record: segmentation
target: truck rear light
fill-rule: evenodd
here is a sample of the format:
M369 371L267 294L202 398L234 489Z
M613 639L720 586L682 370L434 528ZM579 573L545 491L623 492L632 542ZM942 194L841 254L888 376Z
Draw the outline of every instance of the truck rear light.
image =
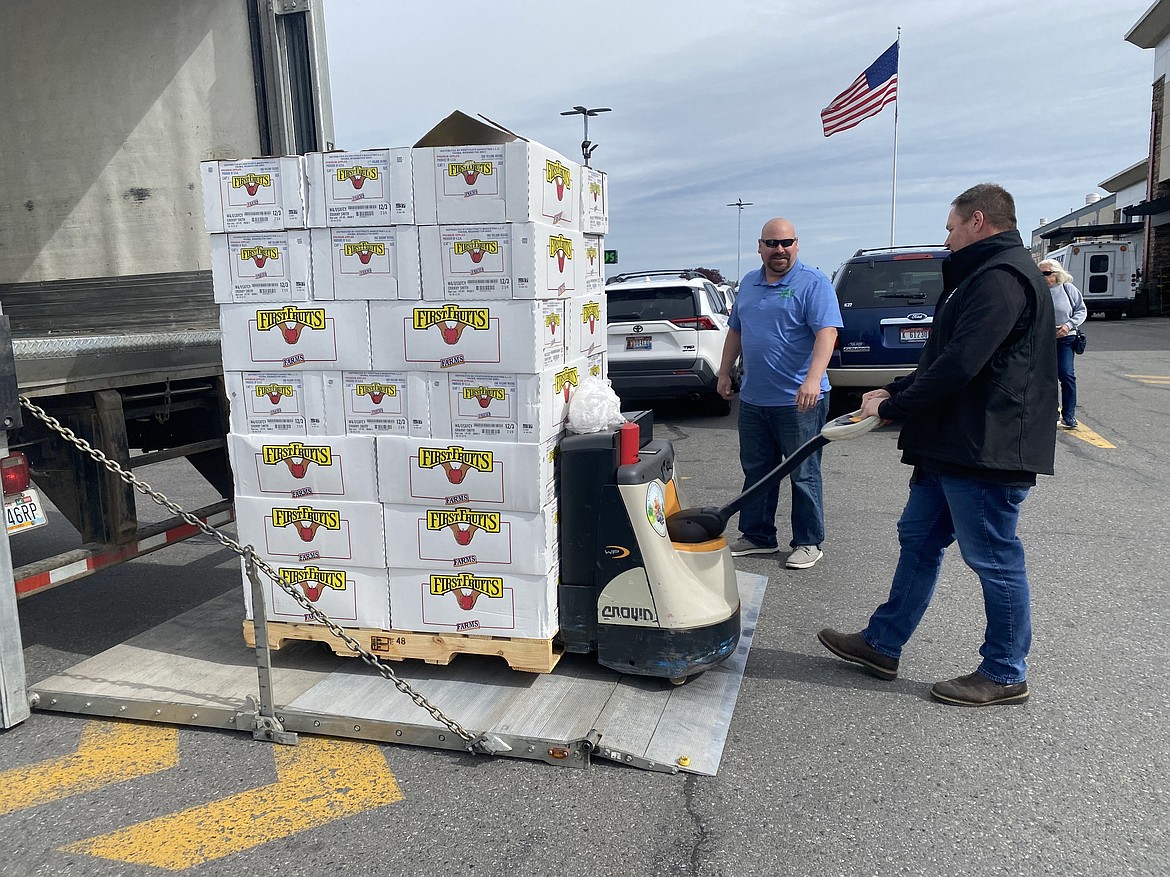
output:
M22 452L14 452L0 461L0 483L2 483L3 495L7 496L19 494L29 487L30 479L27 459Z
M670 321L674 324L683 328L692 328L698 330L717 330L718 327L712 319L706 316L693 317L674 319Z

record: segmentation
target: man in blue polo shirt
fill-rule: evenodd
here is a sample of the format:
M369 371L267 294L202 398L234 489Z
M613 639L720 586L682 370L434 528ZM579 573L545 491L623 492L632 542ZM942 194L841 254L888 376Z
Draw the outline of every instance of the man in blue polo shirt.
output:
M775 217L763 226L758 249L763 265L742 279L729 321L730 330L723 351L718 387L723 398L732 399L731 367L742 355L743 367L739 416L740 461L745 475L745 488L755 483L808 440L817 435L827 419L830 387L825 373L842 321L836 295L825 274L798 261L798 241L791 221ZM819 449L791 473L791 553L785 564L790 569L809 569L823 556L824 522ZM740 510L739 525L742 537L731 546L733 556L778 553L776 518L779 484Z

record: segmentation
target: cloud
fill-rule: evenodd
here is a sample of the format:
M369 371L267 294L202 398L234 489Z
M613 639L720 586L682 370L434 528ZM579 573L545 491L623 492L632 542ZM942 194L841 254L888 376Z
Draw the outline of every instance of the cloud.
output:
M598 0L581 6L504 0L491 4L447 0L443 4L325 0L336 139L345 148L409 145L454 109L486 116L577 159L580 155L581 116L559 116L574 105L611 106L614 111L590 120L589 138L598 145L591 163L610 174L611 230L605 246L619 250L619 270L704 265L734 276L738 255L744 271L756 264L754 241L763 222L776 214L792 218L800 235L802 258L830 272L856 249L889 244L895 106L849 130L825 139L818 112L894 41L902 24L898 111L896 243L941 243L948 201L973 182L999 181L1016 195L1022 233L1083 204L1098 182L1146 156L1153 55L1124 42L1124 35L1147 8L1148 0L945 3L892 0L877 3L728 0ZM725 205L739 198L753 203L741 213ZM743 247L736 246L741 217Z

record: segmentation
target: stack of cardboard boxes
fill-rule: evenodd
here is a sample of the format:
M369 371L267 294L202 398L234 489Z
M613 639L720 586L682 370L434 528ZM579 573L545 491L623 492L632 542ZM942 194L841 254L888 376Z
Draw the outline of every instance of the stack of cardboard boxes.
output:
M586 374L605 376L605 315L602 246L607 221L605 177L540 145L456 113L414 147L202 164L233 432L228 441L235 475L238 535L337 623L352 627L529 638L551 638L557 631L558 562L556 456L569 401ZM266 609L272 621L311 621L296 602L270 582Z

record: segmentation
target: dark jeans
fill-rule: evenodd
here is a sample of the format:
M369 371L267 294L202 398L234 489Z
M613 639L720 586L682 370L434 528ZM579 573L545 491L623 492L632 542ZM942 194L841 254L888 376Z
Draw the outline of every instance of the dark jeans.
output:
M1060 386L1061 400L1061 416L1066 422L1075 419L1076 399L1076 380L1074 370L1075 354L1073 347L1076 338L1075 333L1058 339L1057 352L1058 377Z
M910 485L910 495L897 527L901 549L888 600L872 614L863 636L873 649L897 659L931 602L946 548L957 539L964 562L978 575L982 586L986 619L979 672L1000 684L1024 682L1032 635L1029 584L1026 574L1024 548L1016 533L1019 509L1030 489L920 471Z
M745 475L744 488L751 486L818 433L826 422L829 401L826 393L815 407L806 412L800 412L796 406L760 407L741 401L738 422L741 466ZM821 469L821 452L818 448L790 475L792 498L791 508L792 548L801 545L820 545L824 538ZM779 483L775 485L739 511L739 528L744 537L759 546L773 547L778 544L775 518L778 505Z

